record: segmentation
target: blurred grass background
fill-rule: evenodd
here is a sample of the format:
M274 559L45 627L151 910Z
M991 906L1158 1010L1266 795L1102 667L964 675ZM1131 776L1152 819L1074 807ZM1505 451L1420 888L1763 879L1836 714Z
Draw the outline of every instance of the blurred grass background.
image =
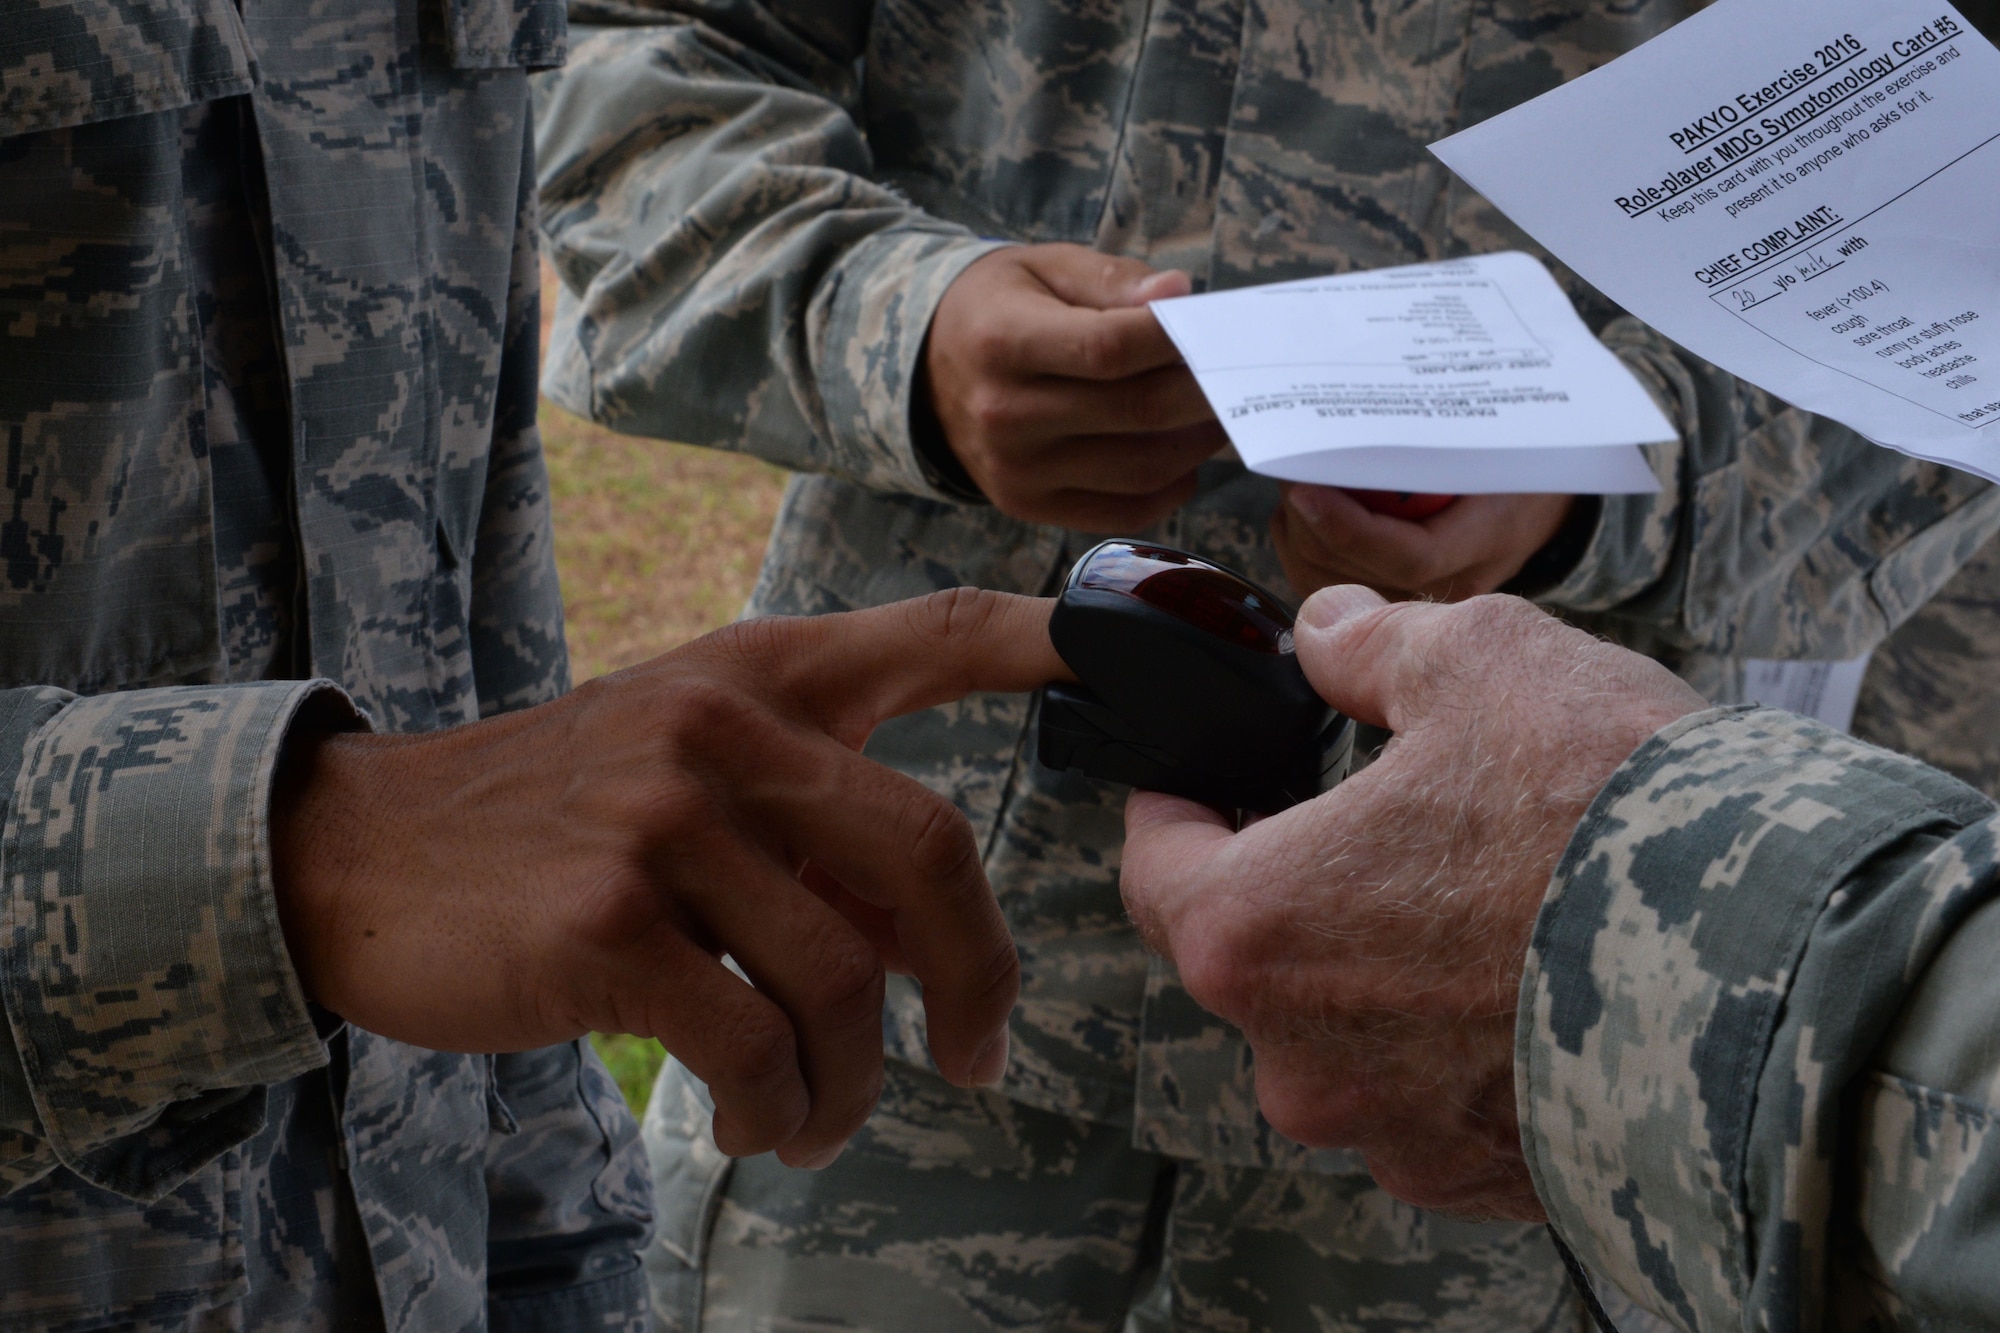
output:
M540 419L555 508L556 552L563 589L574 678L579 682L650 658L734 620L752 588L785 482L785 472L754 458L617 435L577 418L544 400ZM592 1038L636 1113L642 1113L664 1052L656 1041L602 1033ZM556 296L554 276L543 268L543 346L547 345Z

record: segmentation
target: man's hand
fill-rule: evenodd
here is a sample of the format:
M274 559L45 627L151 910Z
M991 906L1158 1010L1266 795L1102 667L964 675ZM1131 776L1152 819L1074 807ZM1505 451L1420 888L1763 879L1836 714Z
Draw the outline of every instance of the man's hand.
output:
M1138 531L1165 517L1193 495L1196 467L1229 443L1195 381L1146 302L1188 294L1188 277L1066 243L998 250L973 263L947 290L933 317L924 356L924 389L955 455L990 501L1011 517L1098 532Z
M852 614L740 623L636 668L586 684L558 703L421 737L330 736L300 743L288 758L273 817L275 873L286 939L309 997L374 1033L433 1048L486 1053L531 1048L599 1030L657 1037L714 1091L716 1142L738 1156L774 1149L791 1165L824 1165L872 1111L882 1076L880 1021L885 965L921 979L932 1051L944 1076L961 1086L999 1080L1019 965L967 822L947 799L857 753L878 722L982 690L1023 691L1068 674L1047 640L1048 602L965 590Z
M1572 495L1506 494L1462 496L1432 517L1414 522L1370 511L1349 494L1334 488L1289 483L1271 522L1276 549L1292 587L1302 598L1321 588L1347 583L1363 584L1389 597L1454 601L1494 591L1516 575L1560 531L1576 500Z
M1453 606L1384 603L1373 592L1349 586L1322 592L1305 605L1296 635L1301 660L1316 687L1337 709L1396 733L1380 760L1332 792L1235 833L1221 814L1171 797L1136 792L1128 807L1122 891L1147 940L1175 962L1196 1000L1244 1030L1254 1048L1259 1102L1274 1127L1306 1144L1360 1148L1381 1186L1413 1205L1532 1221L1542 1217L1519 1147L1513 1064L1516 1001L1530 935L1553 869L1578 821L1611 773L1658 728L1706 704L1657 663L1593 639L1513 598L1487 597Z

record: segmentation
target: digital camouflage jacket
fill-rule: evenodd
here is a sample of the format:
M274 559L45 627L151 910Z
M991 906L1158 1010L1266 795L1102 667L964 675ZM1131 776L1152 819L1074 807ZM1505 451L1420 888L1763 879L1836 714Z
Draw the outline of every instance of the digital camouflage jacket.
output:
M1700 713L1659 733L1616 773L1572 839L1539 918L1519 1010L1517 1080L1527 1158L1554 1224L1586 1264L1683 1329L1992 1329L2000 1319L2000 853L2000 820L1990 799L1927 767L1788 715L1765 710Z
M544 221L565 289L544 387L558 402L621 431L749 451L797 469L751 608L768 613L832 611L961 584L1045 591L1094 537L1020 523L956 494L911 438L911 391L926 328L942 292L969 262L1004 242L1073 241L1187 270L1208 289L1533 245L1426 153L1424 145L1609 61L1699 8L1697 0L716 0L572 0L573 60L537 90ZM1664 493L1607 500L1586 554L1545 601L1668 660L1720 701L1734 697L1733 657L1854 657L1905 620L2000 527L2000 495L1980 481L1885 452L1694 360L1558 270L1591 323L1650 387L1682 429L1679 442L1651 453ZM1275 1166L1352 1166L1280 1141L1256 1118L1246 1046L1143 955L1115 891L1123 793L1037 768L1028 701L986 696L881 730L869 752L955 796L978 828L1026 967L1008 1090L1044 1109L1132 1125L1137 1143L1178 1155ZM1153 535L1282 583L1266 531L1276 485L1221 460L1207 466L1200 495ZM894 993L891 1051L921 1063L920 1013L908 988Z
M267 825L273 773L295 727L439 728L555 697L567 673L534 404L537 287L526 71L562 58L564 15L533 0L221 0L0 0L0 796L0 1330L638 1327L644 1313L636 1255L648 1222L650 1189L629 1115L601 1065L579 1045L492 1059L422 1052L348 1027L305 1003L277 922Z

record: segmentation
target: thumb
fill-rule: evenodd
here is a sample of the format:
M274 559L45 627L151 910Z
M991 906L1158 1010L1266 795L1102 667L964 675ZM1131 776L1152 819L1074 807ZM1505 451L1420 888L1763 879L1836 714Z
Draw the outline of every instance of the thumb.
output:
M1424 667L1428 621L1440 608L1418 603L1390 603L1366 586L1346 585L1325 588L1311 596L1301 609L1294 632L1298 659L1314 689L1334 708L1363 723L1402 731L1408 710L1406 696Z
M1193 289L1189 275L1174 270L1159 271L1137 259L1108 255L1078 245L1053 245L1041 249L1031 257L1030 268L1057 298L1072 306L1103 310L1140 307L1153 301L1186 295Z

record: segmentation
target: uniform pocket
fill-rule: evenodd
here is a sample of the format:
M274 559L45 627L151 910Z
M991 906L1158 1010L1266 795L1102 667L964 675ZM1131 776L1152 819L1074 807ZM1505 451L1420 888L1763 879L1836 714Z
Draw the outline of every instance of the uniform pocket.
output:
M243 1176L241 1153L230 1151L156 1203L142 1207L121 1196L90 1186L64 1169L0 1200L0 1333L58 1328L73 1333L131 1323L170 1323L240 1298L247 1292L242 1224Z
M5 30L0 32L0 139L185 106L218 97L249 92L255 74L245 29L231 0L27 0L8 7Z
M446 37L451 64L456 69L551 68L561 65L566 57L566 11L562 0L444 0Z
M489 1313L495 1327L585 1326L558 1318L550 1311L585 1306L620 1312L620 1321L637 1315L643 1306L638 1267L652 1213L649 1181L636 1125L617 1088L587 1042L574 1042L496 1057L493 1062L495 1089L517 1131L490 1138L487 1157Z
M709 1132L713 1105L704 1086L676 1061L668 1059L657 1078L641 1133L651 1168L657 1211L654 1239L644 1254L654 1322L659 1333L698 1333L702 1323L703 1278L709 1241L734 1162L718 1150Z
M1898 626L1918 612L1972 559L2000 528L2000 490L1986 490L1943 519L1923 529L1881 559L1868 576L1868 590L1889 624Z
M79 122L0 140L0 392L0 443L7 455L0 500L0 684L60 684L83 693L209 679L218 660L213 536L197 282L185 212L187 106L98 120L110 100L74 94L40 101ZM162 54L150 69L150 100L187 99L217 83L181 77ZM29 81L10 119L15 127L33 120L37 82Z

